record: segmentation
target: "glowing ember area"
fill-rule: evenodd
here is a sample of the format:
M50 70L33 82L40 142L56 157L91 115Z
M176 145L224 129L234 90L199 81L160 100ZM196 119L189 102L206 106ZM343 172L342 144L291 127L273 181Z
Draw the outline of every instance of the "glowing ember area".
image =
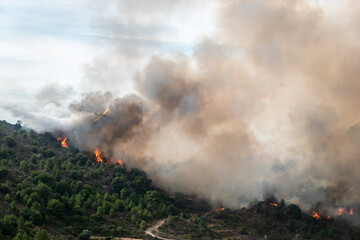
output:
M101 155L101 151L98 149L96 149L95 152L96 161L98 162L102 162L103 161L100 155Z
M220 211L224 211L226 209L222 207L222 208L217 209Z
M269 203L269 205L277 207L278 205L279 204L273 203Z
M193 199L192 198L188 198L187 200L192 201Z
M320 219L320 217L316 211L314 211L313 210L312 217L316 219Z
M123 163L121 159L120 159L116 162L120 165L123 166Z
M339 216L342 215L353 215L353 208L352 208L348 211L345 210L345 208L339 208L336 212L335 214Z
M67 144L67 139L65 136L63 140L60 136L58 139L57 137L57 141L61 141L61 146L66 147L64 148L69 148Z

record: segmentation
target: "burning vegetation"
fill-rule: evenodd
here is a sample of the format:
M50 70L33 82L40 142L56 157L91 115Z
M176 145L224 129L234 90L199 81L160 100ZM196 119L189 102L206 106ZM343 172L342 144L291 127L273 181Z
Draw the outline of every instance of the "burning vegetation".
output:
M312 212L312 217L316 219L320 219L320 218L319 214L315 211Z
M97 149L94 151L95 155L95 160L98 162L103 162L103 159L101 157L101 151L98 149Z
M67 148L69 148L67 144L67 137L62 138L60 137L56 139L58 140L56 141L60 141L61 142L61 146Z
M116 162L110 159L111 160L106 160L106 158L102 157L102 153L100 149L98 148L96 148L94 152L95 156L95 158L96 162L100 162L99 163L103 162L106 164L104 165L111 164L116 164L116 163L122 166L123 166L123 161L120 159L119 158Z
M344 208L339 208L336 212L335 214L339 216L344 215L353 215L353 208L352 208L348 210L347 210Z

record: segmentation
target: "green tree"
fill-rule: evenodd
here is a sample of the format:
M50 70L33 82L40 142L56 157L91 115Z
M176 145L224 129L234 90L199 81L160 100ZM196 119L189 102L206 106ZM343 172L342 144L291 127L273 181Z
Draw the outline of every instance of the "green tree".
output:
M77 162L79 165L84 166L86 164L87 160L87 158L85 154L79 152L79 153L76 154L74 159L76 163Z
M14 129L17 131L21 129L22 125L21 127L22 121L21 120L17 120L16 124L14 125Z
M49 238L48 239L48 234L46 230L44 229L42 229L38 231L37 232L35 235L34 240L48 240Z
M46 149L48 150L45 150L43 154L44 154L44 156L49 158L55 156L55 152L51 149Z
M14 240L32 240L31 236L30 236L25 232L21 230L20 230L13 239Z
M146 223L143 219L140 224L140 228L141 230L145 230L146 228Z
M115 202L115 209L122 212L122 210L123 212L125 208L125 204L123 200L117 199Z
M51 215L61 217L64 210L64 204L57 199L50 199L46 207L46 209Z
M9 215L5 215L2 222L2 230L3 234L13 236L15 235L17 228L17 217L15 215L11 214Z
M294 204L290 204L288 207L289 214L292 215L293 215L294 219L299 220L301 219L301 210L298 206Z
M18 224L18 231L23 230L24 230L25 221L23 217L21 216L19 217L18 218L18 222L17 220Z
M11 192L11 190L9 186L5 183L6 184L0 184L0 193L6 194Z
M29 166L27 161L24 160L20 162L20 167L24 172L28 172L29 170Z
M33 174L34 172L32 174L33 179L33 183L36 184L40 181L45 184L52 188L55 187L56 182L54 178L54 177L47 173L41 172L42 173L35 172L35 174Z
M151 191L147 191L144 197L147 208L153 211L159 208L160 207L161 197L159 193L155 190L149 190Z
M120 176L122 177L117 177L113 178L111 185L112 185L112 190L117 193L118 193L124 188L126 180L124 176Z
M11 199L11 197L9 193L8 192L5 196L5 200L9 202Z
M11 211L15 212L17 210L17 206L15 201L13 201L10 203L10 207L9 207Z
M285 200L283 199L281 199L280 204L281 207L284 207L285 205Z
M32 153L37 153L37 147L36 146L32 146L31 149Z
M35 187L35 191L43 198L41 199L47 199L50 194L52 191L52 189L48 186L42 182L39 182L36 188Z
M132 223L136 223L137 219L136 215L134 213L131 217L131 221Z
M72 193L70 183L69 185L68 181L60 181L62 182L58 183L55 189L59 194L64 195L65 193L70 194Z
M0 166L0 179L3 179L8 175L9 171L2 166L1 168Z
M16 146L16 141L14 140L15 139L9 136L7 136L3 138L3 142L5 142L8 147L12 147L11 148Z
M40 164L40 168L43 169L45 168L46 162L44 159L41 159Z
M31 138L35 138L36 137L36 133L32 128L29 133Z
M115 208L111 208L110 211L109 215L110 213L110 217L112 217L112 219L115 215Z

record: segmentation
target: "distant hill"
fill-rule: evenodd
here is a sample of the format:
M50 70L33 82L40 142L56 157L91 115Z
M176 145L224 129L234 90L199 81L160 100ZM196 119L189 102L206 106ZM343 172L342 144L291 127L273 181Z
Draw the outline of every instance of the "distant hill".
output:
M346 219L335 219L324 216L314 217L301 211L298 206L273 199L254 204L250 209L230 210L220 206L212 207L205 200L181 194L168 194L152 185L145 173L138 169L128 169L125 165L98 163L93 152L82 152L77 149L63 147L51 133L37 133L32 130L23 130L20 124L13 125L1 120L0 125L0 198L1 202L0 239L86 239L100 237L104 239L127 237L146 239L155 239L146 233L146 229L158 237L173 239L322 239L360 239L359 229L346 224Z

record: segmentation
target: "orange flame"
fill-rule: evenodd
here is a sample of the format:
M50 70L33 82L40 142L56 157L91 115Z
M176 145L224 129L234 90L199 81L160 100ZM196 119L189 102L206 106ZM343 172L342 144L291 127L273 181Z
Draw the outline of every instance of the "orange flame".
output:
M316 219L320 219L320 217L316 211L314 211L313 210L312 217Z
M99 149L96 149L95 152L95 157L97 162L102 162L103 161L101 157L100 158L101 152Z
M120 159L116 162L120 165L123 166L123 163L121 159Z
M186 200L192 201L193 199L194 198L189 198Z
M339 208L336 212L335 214L339 216L342 215L353 215L353 208L352 208L348 211L345 210L345 208Z
M335 214L338 215L342 215L344 213L345 209L346 208L339 208L336 212Z
M273 203L269 203L269 205L277 207L278 205L279 204Z
M58 139L57 137L57 141L61 141L61 146L66 147L64 148L69 148L67 144L67 139L65 136L63 140L60 136Z
M222 207L217 210L221 211L224 211L225 209L226 208Z

